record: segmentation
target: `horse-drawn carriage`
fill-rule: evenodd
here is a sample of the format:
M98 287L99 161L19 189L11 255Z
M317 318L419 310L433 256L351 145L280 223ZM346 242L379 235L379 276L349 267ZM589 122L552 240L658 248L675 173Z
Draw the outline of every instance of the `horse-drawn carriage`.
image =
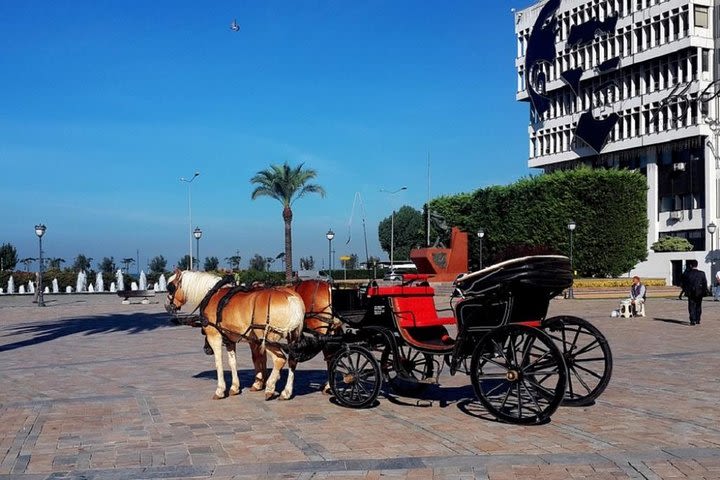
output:
M560 405L589 405L602 393L609 381L612 368L611 352L606 339L592 324L578 317L566 316L546 318L550 300L572 285L572 275L568 258L561 256L541 255L510 260L457 278L447 311L436 310L434 291L424 275L406 275L401 283L379 283L375 281L357 289L332 289L331 299L319 300L318 292L330 292L330 286L305 288L306 329L301 338L291 338L283 348L290 360L291 372L294 363L308 359L323 351L328 359L328 382L337 402L345 406L360 408L375 404L384 382L398 393L416 394L436 382L445 366L452 375L461 370L470 375L476 396L489 413L504 421L524 424L545 422ZM337 329L334 320L341 319L343 329Z
M546 318L549 301L572 284L572 276L568 259L561 256L534 256L510 260L457 278L447 315L440 316L435 306L433 289L424 275L406 275L401 284L379 285L373 282L366 288L349 294L340 290L334 292L333 307L350 328L329 367L330 385L339 403L354 407L366 406L376 401L383 380L400 393L416 393L437 380L444 366L453 374L462 369L469 374L478 399L491 414L502 420L514 423L537 423L547 420L559 405L589 405L602 393L609 381L612 368L611 351L605 338L592 324L578 317L565 316Z

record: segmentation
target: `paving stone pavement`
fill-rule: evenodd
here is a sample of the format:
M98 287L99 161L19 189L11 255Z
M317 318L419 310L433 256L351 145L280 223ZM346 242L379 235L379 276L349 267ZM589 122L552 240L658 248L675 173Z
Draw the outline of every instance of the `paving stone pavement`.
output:
M240 345L238 357L243 394L220 401L210 400L216 386L213 359L203 354L200 330L172 324L156 297L150 305L122 305L115 295L46 295L47 308L36 307L29 296L0 296L0 479L238 479L261 478L294 479L534 479L584 478L601 479L720 479L720 366L720 302L705 301L702 325L688 326L686 303L675 299L649 299L648 317L636 319L610 318L618 300L552 300L549 314L575 314L590 320L608 337L614 356L614 371L609 387L592 407L560 408L546 425L516 426L495 422L475 400L468 376L441 374L442 387L432 387L419 399L382 394L376 406L358 411L340 407L318 390L326 378L321 356L299 366L294 399L265 402L263 394L248 391L252 376L249 349Z

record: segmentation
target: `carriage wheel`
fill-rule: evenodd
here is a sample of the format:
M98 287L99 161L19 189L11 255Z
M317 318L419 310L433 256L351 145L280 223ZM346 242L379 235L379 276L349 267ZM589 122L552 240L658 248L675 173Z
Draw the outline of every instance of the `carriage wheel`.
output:
M583 406L591 404L604 391L608 384L611 376L613 363L611 351L608 342L599 330L587 321L581 318L570 316L559 316L546 319L543 323L544 331L555 341L563 355L568 369L568 382L562 405L575 406Z
M407 345L397 345L397 359L403 372L395 372L395 349L390 345L386 345L382 353L380 364L384 379L396 393L404 395L415 395L419 394L428 388L429 384L421 382L432 377L434 371L433 356L419 351Z
M541 330L521 325L510 325L489 333L479 341L472 355L470 373L473 386L478 399L489 412L501 420L518 424L530 424L545 422L559 406L566 388L567 372L562 355L555 343Z
M329 383L336 400L343 406L358 408L366 407L376 401L381 387L382 379L379 364L370 351L363 347L356 345L350 345L340 349L334 356L329 371Z

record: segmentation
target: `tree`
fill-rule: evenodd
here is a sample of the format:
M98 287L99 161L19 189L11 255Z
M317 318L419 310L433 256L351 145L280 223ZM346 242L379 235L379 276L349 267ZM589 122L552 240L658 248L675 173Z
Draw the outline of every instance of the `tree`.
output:
M358 263L358 258L357 254L354 253L349 255L350 259L345 262L345 269L352 270L357 269Z
M650 246L656 252L675 252L690 251L694 248L687 239L673 236L664 236Z
M130 257L126 258L124 258L121 263L125 265L125 271L126 273L129 272L130 265L135 262L135 259Z
M61 270L61 265L62 263L66 263L65 259L56 257L54 258L50 258L44 259L47 261L49 270L50 269L57 270Z
M409 260L410 256L410 250L424 244L424 233L423 216L421 212L409 206L405 205L395 212L394 217L394 235L392 235L391 229L393 221L391 216L381 221L378 227L378 234L381 248L390 254L391 248L391 236L394 236L393 259Z
M300 259L300 269L303 270L313 270L314 268L314 260L313 256L306 257L308 258L302 257Z
M255 254L249 261L249 269L262 272L266 271L266 258L259 254Z
M14 270L18 262L17 252L14 246L8 243L4 243L0 248L0 270Z
M177 263L178 268L182 270L190 270L190 257L189 255L185 255L179 259Z
M204 270L207 271L216 271L218 268L219 264L219 260L217 257L213 256L211 257L206 257L204 264Z
M82 254L78 254L73 263L72 270L76 272L85 271L89 271L91 268L91 264L92 258L89 258Z
M291 168L286 161L283 165L271 165L270 168L259 172L249 181L257 186L250 195L253 200L261 196L268 196L281 202L283 206L282 215L285 227L284 231L285 253L285 273L287 282L292 280L292 237L291 226L293 217L292 204L307 193L318 193L322 198L326 195L323 187L316 184L308 183L318 175L314 169L303 169L303 163Z
M149 266L151 272L156 273L161 273L165 272L167 265L167 261L161 254L151 259Z
M98 266L99 270L103 273L111 274L116 271L116 266L114 261L114 257L104 257Z
M22 259L18 262L24 264L26 269L26 272L29 272L29 268L31 264L37 260L37 258L29 257Z
M240 270L240 265L242 257L239 254L228 257L226 257L225 260L229 265L233 271L236 270Z

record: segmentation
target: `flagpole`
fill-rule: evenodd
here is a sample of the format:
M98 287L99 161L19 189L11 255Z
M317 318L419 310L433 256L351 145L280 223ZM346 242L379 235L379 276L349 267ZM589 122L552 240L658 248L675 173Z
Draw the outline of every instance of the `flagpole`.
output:
M426 243L427 247L430 247L430 154L428 149L427 158L427 193L428 197L427 204L427 213L426 211L427 219L427 223L426 230L427 234Z

